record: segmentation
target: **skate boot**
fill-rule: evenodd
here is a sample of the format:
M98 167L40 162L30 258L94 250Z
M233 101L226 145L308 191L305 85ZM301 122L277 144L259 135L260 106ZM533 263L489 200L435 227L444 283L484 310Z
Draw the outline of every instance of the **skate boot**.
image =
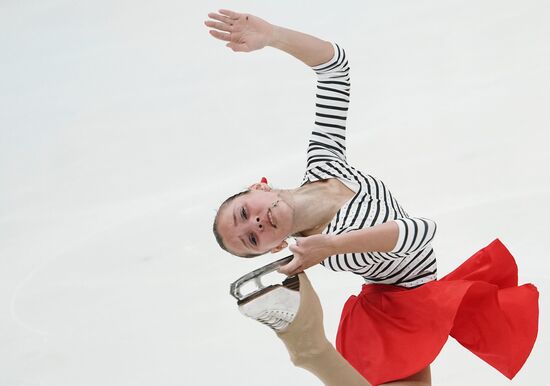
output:
M266 286L262 283L261 278L266 275L274 271L281 266L286 264L292 260L293 256L288 256L258 269L242 277L231 284L231 295L235 297L238 301L238 306L241 313L266 325L276 331L280 331L284 329L293 321L300 306L299 281L297 276L288 277L280 284ZM244 285L253 281L257 288L245 295L241 294L241 290Z

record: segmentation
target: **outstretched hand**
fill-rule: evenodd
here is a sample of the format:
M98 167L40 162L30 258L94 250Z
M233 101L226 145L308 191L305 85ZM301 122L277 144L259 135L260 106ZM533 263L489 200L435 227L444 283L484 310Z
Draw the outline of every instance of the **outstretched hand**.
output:
M260 49L269 44L272 38L273 32L273 25L262 19L253 15L234 12L229 10L222 9L217 13L209 13L208 16L211 20L205 21L205 25L213 29L209 31L212 36L218 39L229 42L225 45L235 51L248 52Z
M334 253L331 235L323 234L318 234L305 237L300 237L296 238L296 244L289 247L290 251L295 255L292 261L279 269L278 272L291 276L304 271L306 269L318 264Z

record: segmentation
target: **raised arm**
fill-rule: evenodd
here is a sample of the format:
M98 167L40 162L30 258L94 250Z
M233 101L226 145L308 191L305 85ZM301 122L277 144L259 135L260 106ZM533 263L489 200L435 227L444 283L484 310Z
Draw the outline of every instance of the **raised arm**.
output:
M322 162L332 159L339 159L345 161L345 131L350 89L349 67L345 52L340 46L301 32L274 25L256 16L222 9L217 13L208 13L210 20L205 21L205 25L211 28L210 33L213 37L226 42L226 46L237 52L250 52L269 46L279 49L295 57L313 69L317 75L316 106L315 123L309 143L307 154L307 169L313 167L318 162ZM321 178L324 170L312 170L307 179ZM322 178L332 178L327 175Z
M205 25L211 28L210 33L213 37L226 42L226 46L237 52L250 52L269 46L279 49L295 57L309 66L316 66L327 62L333 57L334 51L331 43L301 32L274 25L254 15L222 9L217 13L208 13L210 20L205 21Z

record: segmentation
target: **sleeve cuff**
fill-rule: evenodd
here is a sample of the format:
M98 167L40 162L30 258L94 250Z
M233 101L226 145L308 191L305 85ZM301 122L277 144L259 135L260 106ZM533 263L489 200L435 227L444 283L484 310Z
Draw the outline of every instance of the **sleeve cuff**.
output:
M324 63L314 66L310 67L316 72L322 72L325 70L332 68L334 65L338 60L340 56L340 50L337 44L333 42L331 42L334 52L333 57L328 61Z
M398 238L395 247L389 252L394 253L396 253L403 249L403 245L405 237L405 226L402 220L394 220L395 222L398 226Z

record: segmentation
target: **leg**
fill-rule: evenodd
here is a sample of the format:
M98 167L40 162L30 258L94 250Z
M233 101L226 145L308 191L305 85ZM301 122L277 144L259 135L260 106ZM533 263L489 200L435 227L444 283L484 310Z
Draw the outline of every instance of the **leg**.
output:
M382 385L401 386L431 386L431 376L430 365L419 372L408 377L400 380L386 383Z
M327 339L324 332L322 308L318 297L306 275L302 272L299 276L299 305L296 315L285 328L280 329L274 328L277 335L284 343L288 351L293 364L310 372L316 376L327 386L372 386L365 378L349 364ZM430 368L428 367L423 370L404 379L389 383L385 385L398 386L431 386ZM254 307L260 306L269 309L269 302L277 302L276 296L269 296L263 295L251 301L257 303ZM248 313L252 308L250 305L244 313L251 317L256 318ZM269 294L275 294L272 290Z
M370 386L369 382L346 361L327 340L324 333L322 309L318 297L305 274L300 274L300 307L296 316L292 323L284 330L277 332L278 337L284 342L290 355L292 362L298 367L304 368L314 374L327 386ZM431 376L429 366L419 372L403 379L385 384L395 386L431 386Z
M295 318L289 326L283 330L277 332L277 336L283 341L289 353L292 362L296 366L307 370L316 376L327 386L371 386L341 355L327 339L324 332L322 308L318 297L306 275L302 272L299 276L300 286L300 306Z

